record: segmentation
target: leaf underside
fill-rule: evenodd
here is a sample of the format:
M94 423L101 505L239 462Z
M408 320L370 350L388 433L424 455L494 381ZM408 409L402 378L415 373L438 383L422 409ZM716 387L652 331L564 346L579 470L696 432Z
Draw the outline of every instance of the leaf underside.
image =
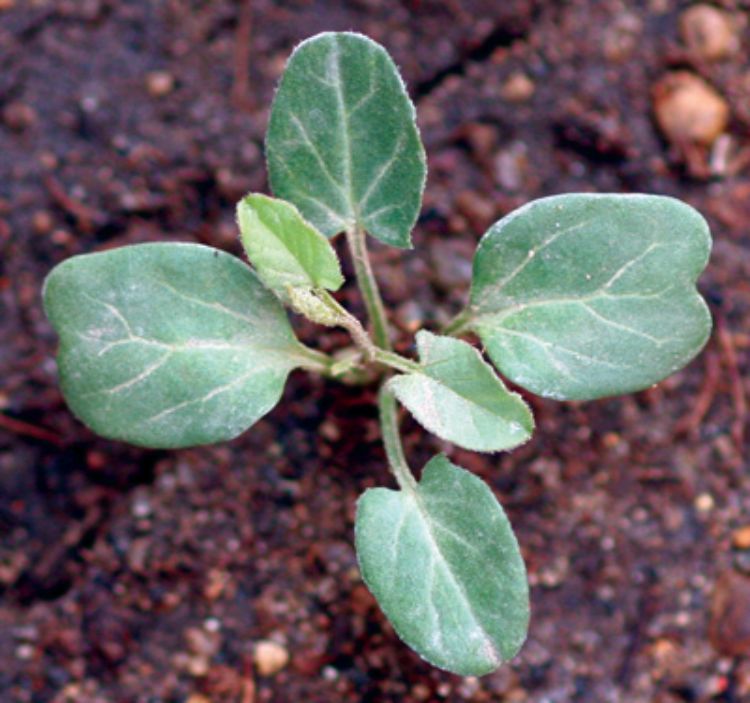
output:
M46 279L44 293L45 311L60 338L58 365L62 391L73 412L97 434L138 445L157 448L185 447L231 439L243 431L277 404L290 370L299 365L299 346L280 303L260 283L254 273L238 259L209 247L189 244L158 243L130 246L101 253L72 257L55 268Z
M297 209L290 203L260 194L251 194L242 199L237 206L237 217L240 228L243 245L250 261L266 287L282 294L288 287L321 288L336 291L344 282L337 256L330 243L321 233L303 219Z
M700 351L709 336L711 321L707 306L695 288L695 281L707 263L711 242L707 222L692 208L676 200L660 196L571 194L546 198L528 204L494 224L481 241L474 260L469 326L478 333L493 361L510 380L544 397L583 400L645 389L682 367Z
M416 491L397 491L381 488L368 489L358 502L356 525L356 547L363 578L400 637L421 656L434 665L461 675L481 675L489 673L516 654L526 637L529 617L528 590L525 568L515 537L503 510L489 489L481 480L439 455L427 463Z
M426 174L425 156L415 121L415 111L394 63L382 47L364 36L352 33L324 33L300 44L291 56L273 102L266 140L266 152L270 183L275 194L295 204L307 220L329 237L356 226L362 228L385 243L404 248L411 247L410 233L419 212Z
M471 450L491 452L510 449L528 440L533 430L533 416L519 394L511 393L474 348L463 341L420 331L417 335L417 345L422 366L421 371L395 376L387 383L396 396L425 428L444 439Z

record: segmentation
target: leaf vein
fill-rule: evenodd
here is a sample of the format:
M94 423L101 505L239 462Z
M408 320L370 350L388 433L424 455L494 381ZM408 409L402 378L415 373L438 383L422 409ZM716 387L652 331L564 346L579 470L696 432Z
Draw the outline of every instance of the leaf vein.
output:
M466 608L483 640L484 647L498 663L502 660L491 637L484 627L474 611L472 604L463 584L455 577L432 532L434 523L422 502L422 497L417 493L413 493L412 498L422 518L428 546L436 563L441 565L448 579L464 602Z
M652 242L642 253L622 265L599 290L603 292L611 288L611 286L619 280L628 270L648 256L653 251L664 246L656 242Z
M617 322L601 314L594 308L584 301L582 305L592 316L608 326L639 337L652 343L659 347L671 340L667 339L660 339L622 323Z
M339 180L334 177L316 145L310 137L306 127L297 114L290 109L289 113L293 123L299 132L308 148L318 163L322 171L332 184L339 192L342 196L346 197L345 187Z
M403 131L397 140L391 155L379 166L374 177L361 197L358 204L359 212L363 212L369 200L377 190L387 174L396 162L402 152L407 134Z
M341 71L341 57L338 42L334 38L332 57L332 65L337 107L342 124L341 136L343 149L344 184L340 188L346 200L348 193L348 202L356 221L360 218L354 207L352 176L352 161L351 140L349 130L349 121L344 98Z
M555 359L550 350L554 350L574 357L586 362L589 362L617 369L630 369L635 368L631 365L619 364L596 357L590 356L576 350L571 349L558 344L549 342L538 337L530 333L526 333L516 330L512 330L502 326L503 333L527 339L535 343L542 348L549 352L551 358ZM562 363L559 359L558 362Z
M160 359L148 366L142 371L130 379L113 387L96 391L84 395L88 396L92 396L101 394L114 395L123 391L145 380L154 373L166 363L172 355L173 351L167 351Z
M166 417L188 406L209 401L218 395L222 394L243 383L253 376L259 373L260 369L255 366L251 371L239 376L228 383L217 387L200 397L186 400L164 409L153 415L139 422L140 425L161 421Z
M253 325L257 324L257 320L228 307L217 301L210 302L191 296L180 290L166 281L156 278L152 278L153 282L172 293L174 295L192 304L195 304L225 314L242 321Z
M588 220L570 226L557 231L528 251L526 258L520 264L501 280L491 286L486 288L483 292L485 298L499 292L519 275L533 261L537 254L546 249L561 237L579 230L589 225L594 220Z

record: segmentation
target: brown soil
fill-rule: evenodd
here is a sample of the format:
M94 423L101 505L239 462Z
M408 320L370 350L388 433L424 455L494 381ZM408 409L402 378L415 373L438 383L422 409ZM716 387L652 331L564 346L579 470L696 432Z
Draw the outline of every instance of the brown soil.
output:
M0 647L0 700L13 702L156 702L519 701L562 703L750 701L750 533L750 481L744 460L747 380L750 363L750 80L747 1L721 1L740 40L722 59L708 58L680 38L679 21L687 4L670 0L473 0L234 2L227 0L0 0ZM639 396L569 405L530 398L539 420L536 439L512 455L486 456L451 449L451 458L489 482L509 512L528 561L534 616L527 645L514 663L479 681L438 672L401 645L359 579L351 534L356 497L368 486L390 483L378 437L371 389L349 389L295 373L279 406L246 435L225 446L167 453L140 451L96 438L70 416L56 387L53 334L41 311L39 289L49 268L72 254L155 239L199 241L238 253L233 203L248 190L266 190L262 140L275 82L294 43L324 29L363 31L389 48L400 65L418 107L431 170L413 253L375 247L374 259L406 353L417 324L433 327L458 309L466 297L473 247L488 223L533 197L565 191L643 191L676 195L700 209L712 223L716 242L711 264L701 283L718 325L705 353L684 371ZM653 118L660 82L672 70L700 76L730 108L730 122L695 142L660 133ZM267 638L285 646L291 662L275 675L259 675L254 646ZM406 420L406 448L415 467L443 447ZM345 334L299 326L302 336L326 350L346 343ZM360 306L351 286L344 293L347 305Z

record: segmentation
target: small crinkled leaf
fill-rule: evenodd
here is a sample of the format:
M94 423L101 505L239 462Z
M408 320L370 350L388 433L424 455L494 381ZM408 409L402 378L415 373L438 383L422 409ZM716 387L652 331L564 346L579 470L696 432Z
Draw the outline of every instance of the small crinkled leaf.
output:
M335 292L344 282L338 258L329 241L316 229L304 220L295 206L284 201L257 194L251 194L242 199L237 205L237 217L243 245L250 261L265 285L283 296L288 287L303 288L324 288Z
M363 578L400 637L421 656L434 665L461 675L483 675L491 672L518 652L526 636L529 618L528 588L525 567L511 526L502 508L488 487L477 477L454 465L440 454L427 464L415 491L397 491L381 488L368 489L358 501L356 521L356 548Z
M469 324L479 335L493 361L510 380L540 395L560 399L583 400L642 390L684 366L703 348L712 326L708 309L694 284L707 263L711 242L707 223L695 209L672 198L647 195L608 195L573 194L544 198L524 206L494 224L481 240L474 261Z
M283 308L272 294L263 287L252 270L236 258L212 248L193 244L153 243L74 257L58 265L47 277L44 290L45 311L60 338L58 365L62 391L73 412L94 431L104 436L154 448L173 448L211 443L236 437L277 404L289 372L300 363L302 348L294 336Z
M399 400L425 428L444 439L471 450L491 452L510 449L530 439L534 425L531 411L519 395L509 391L474 347L464 341L420 331L416 337L422 370L395 376L387 384Z
M426 174L425 155L415 122L415 112L396 67L385 50L367 37L352 33L323 33L300 44L291 56L273 102L266 142L266 152L270 181L275 195L295 203L307 220L329 237L355 226L362 228L385 243L404 248L411 247L410 233L419 212Z

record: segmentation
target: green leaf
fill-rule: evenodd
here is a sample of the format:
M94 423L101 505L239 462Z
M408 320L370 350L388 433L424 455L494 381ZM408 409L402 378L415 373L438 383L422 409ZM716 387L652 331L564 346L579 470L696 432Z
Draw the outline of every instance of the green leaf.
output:
M419 212L426 174L425 155L415 123L415 113L397 69L385 50L367 37L352 33L323 33L300 44L290 58L273 103L266 141L266 151L270 181L275 194L294 203L308 220L329 237L356 226L364 229L385 243L404 248L411 247L410 233Z
M497 451L509 449L525 442L530 438L534 426L533 417L528 407L520 396L509 391L477 351L469 344L460 340L438 336L426 331L419 331L416 338L422 367L422 371L395 376L388 381L389 388L425 428L444 439L465 448L477 451Z
M641 390L681 368L699 352L709 336L711 321L707 307L695 288L695 281L707 263L711 241L707 223L696 210L672 198L644 195L596 195L574 194L545 198L526 205L495 223L481 240L475 257L468 326L478 333L495 365L512 381L540 395L560 399L582 400Z
M529 618L528 588L525 569L518 545L506 515L488 487L477 477L454 465L440 454L426 465L421 480L414 491L396 491L383 488L368 489L359 500L356 519L356 548L363 578L401 638L428 662L460 675L482 675L491 672L518 652L526 636Z
M302 364L303 347L297 342L281 305L241 260L214 249L198 245L161 243L137 245L68 259L53 270L46 279L44 291L45 311L60 338L58 365L62 390L73 412L97 434L147 447L172 448L204 444L235 438L278 403L289 371Z
M321 233L303 219L297 209L292 204L259 194L251 194L242 199L237 205L237 216L243 244L248 257L264 284L284 297L287 287L304 288L323 288L334 291L341 287L344 281L337 255L328 241Z

